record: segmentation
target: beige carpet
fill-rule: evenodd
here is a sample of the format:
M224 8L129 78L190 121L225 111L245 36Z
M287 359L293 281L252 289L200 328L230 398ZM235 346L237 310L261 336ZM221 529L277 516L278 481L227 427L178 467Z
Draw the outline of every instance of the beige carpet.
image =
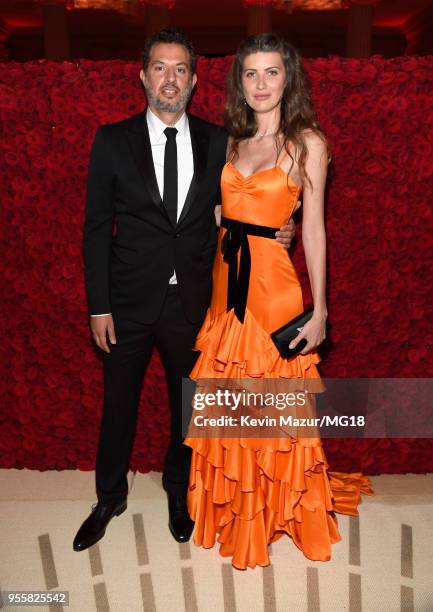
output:
M94 501L93 474L78 471L42 472L26 470L4 470L0 472L1 533L0 590L69 591L69 606L11 607L4 601L2 610L69 610L73 612L151 612L245 612L337 612L346 610L350 612L433 612L433 475L385 475L371 478L376 497L363 497L358 518L337 515L342 541L333 546L331 562L312 562L305 558L287 536L272 545L270 567L243 571L233 569L228 559L219 555L217 546L210 550L199 549L191 543L180 545L173 540L167 529L167 509L159 473L130 475L130 493L127 511L110 523L105 537L91 549L79 553L72 551L72 540L82 521L89 514Z

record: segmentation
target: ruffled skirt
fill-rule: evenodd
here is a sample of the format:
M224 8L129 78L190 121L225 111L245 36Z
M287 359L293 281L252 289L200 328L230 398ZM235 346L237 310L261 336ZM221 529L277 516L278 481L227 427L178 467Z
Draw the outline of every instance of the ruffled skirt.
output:
M338 542L341 538L335 513L357 516L362 494L374 495L369 478L358 472L350 473L330 472L320 438L199 438L187 437L184 442L193 449L187 500L190 516L195 522L194 543L205 548L213 547L217 540L220 544L220 555L232 557L232 565L238 569L269 565L268 545L287 533L306 557L312 560L326 561L331 559L331 544ZM209 311L195 346L201 353L190 375L191 379L234 378L320 378L316 365L321 359L315 350L307 355L298 355L289 360L281 358L268 334L258 324L247 309L244 324L240 323L231 310L211 321Z

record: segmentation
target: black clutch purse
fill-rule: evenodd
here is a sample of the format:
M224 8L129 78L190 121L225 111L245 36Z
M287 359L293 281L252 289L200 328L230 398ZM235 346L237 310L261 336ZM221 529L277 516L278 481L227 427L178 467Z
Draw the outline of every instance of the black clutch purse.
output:
M315 307L312 306L272 333L271 337L282 358L287 358L292 357L304 349L307 343L307 339L302 339L295 348L289 350L289 344L299 333L304 325L311 319ZM328 333L330 326L329 322L326 320L326 332Z

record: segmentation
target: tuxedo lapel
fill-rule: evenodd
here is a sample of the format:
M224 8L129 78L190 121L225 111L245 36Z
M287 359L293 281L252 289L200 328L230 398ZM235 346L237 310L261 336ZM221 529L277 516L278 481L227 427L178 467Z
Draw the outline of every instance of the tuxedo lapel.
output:
M135 124L128 132L128 140L131 150L132 155L142 178L145 186L152 200L167 220L171 223L161 198L156 177L146 117L146 110L138 116Z
M177 226L182 223L189 212L197 195L205 174L208 153L209 141L207 136L197 124L193 116L188 115L189 126L193 155L194 171L193 176Z
M167 220L171 223L161 198L156 177L146 117L146 110L139 115L127 134L129 144L131 152L144 184L152 200ZM207 136L196 122L193 116L188 115L189 126L193 156L194 172L177 226L182 223L191 209L205 175L208 153L209 141Z

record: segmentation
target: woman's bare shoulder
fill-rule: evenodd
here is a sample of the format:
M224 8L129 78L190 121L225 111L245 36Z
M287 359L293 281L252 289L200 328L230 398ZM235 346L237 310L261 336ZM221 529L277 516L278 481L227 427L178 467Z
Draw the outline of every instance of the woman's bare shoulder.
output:
M309 159L313 163L323 164L326 166L330 161L330 155L327 142L324 136L312 129L303 130L303 136L306 148L307 148L307 165L309 165Z
M301 131L305 143L308 148L311 148L323 150L326 149L326 142L323 136L322 136L316 131L310 128L307 128Z

